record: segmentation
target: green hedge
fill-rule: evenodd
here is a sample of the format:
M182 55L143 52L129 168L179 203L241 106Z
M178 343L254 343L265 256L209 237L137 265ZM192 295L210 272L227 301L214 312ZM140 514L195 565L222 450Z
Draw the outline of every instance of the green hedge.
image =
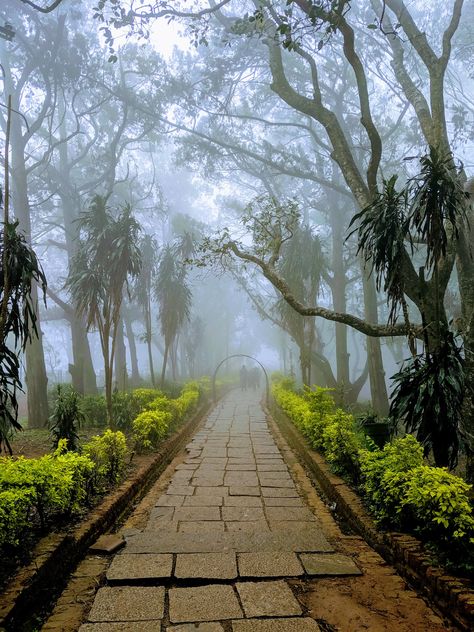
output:
M316 387L312 390L307 389L302 393L295 392L294 384L286 379L275 381L271 389L276 402L307 438L313 448L322 452L334 471L344 476L358 486L376 520L383 526L415 533L431 546L443 561L471 572L474 568L474 515L470 498L472 487L459 477L442 468L432 467L424 461L422 445L411 435L393 440L380 449L365 437L353 416L336 407L328 389Z

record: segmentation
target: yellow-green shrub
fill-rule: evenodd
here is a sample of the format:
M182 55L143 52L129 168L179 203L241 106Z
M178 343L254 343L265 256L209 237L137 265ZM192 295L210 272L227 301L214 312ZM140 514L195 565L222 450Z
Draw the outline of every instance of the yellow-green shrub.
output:
M125 435L120 431L114 432L110 429L105 431L102 435L93 436L90 441L83 446L83 454L87 456L95 465L94 476L94 484L96 488L101 488L105 482L111 484L119 481L123 475L126 465L127 444Z
M169 425L172 420L172 415L168 412L156 410L151 410L143 412L136 417L132 425L133 436L136 450L140 452L156 448L166 435L168 431Z
M361 450L359 454L359 459L362 481L362 491L367 497L371 508L377 518L381 522L387 521L393 524L399 521L399 515L400 500L404 495L409 473L415 468L423 465L423 448L413 435L408 435L386 444L382 450L369 451Z
M164 396L162 392L156 389L142 388L137 388L132 391L132 395L133 399L137 406L139 412L140 412L147 408L150 403L157 398Z
M79 510L87 497L90 479L95 466L87 457L71 452L65 452L66 444L65 440L61 440L54 454L35 459L5 457L0 459L0 545L6 543L14 544L27 524L28 516L35 511L44 527L48 514L72 512Z
M361 443L360 438L354 429L354 419L352 415L346 413L338 408L334 414L330 414L325 417L325 424L322 431L322 445L325 456L335 472L349 477L352 482L357 482L359 478L360 467L359 462L359 455Z

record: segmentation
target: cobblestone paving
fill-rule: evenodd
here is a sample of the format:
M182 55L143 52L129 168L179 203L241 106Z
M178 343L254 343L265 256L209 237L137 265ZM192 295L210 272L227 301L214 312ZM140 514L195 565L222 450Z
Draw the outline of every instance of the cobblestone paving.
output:
M145 630L219 632L309 632L319 630L318 623L306 616L286 579L327 575L358 575L360 571L351 558L335 552L326 539L315 516L301 498L280 452L269 430L257 393L233 391L211 412L202 428L187 447L187 456L176 469L167 490L158 500L145 529L128 537L126 546L113 560L107 574L107 586L99 589L87 622L79 632L94 632L122 630Z

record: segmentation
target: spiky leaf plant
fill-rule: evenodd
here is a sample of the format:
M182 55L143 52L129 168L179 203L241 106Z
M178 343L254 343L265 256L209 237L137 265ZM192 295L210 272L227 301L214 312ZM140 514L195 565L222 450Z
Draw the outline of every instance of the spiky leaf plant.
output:
M79 437L77 432L84 417L80 407L79 397L76 391L71 387L57 385L56 394L56 398L53 412L50 418L50 428L53 444L53 448L56 449L61 439L67 439L67 449L73 451L77 450L79 442Z

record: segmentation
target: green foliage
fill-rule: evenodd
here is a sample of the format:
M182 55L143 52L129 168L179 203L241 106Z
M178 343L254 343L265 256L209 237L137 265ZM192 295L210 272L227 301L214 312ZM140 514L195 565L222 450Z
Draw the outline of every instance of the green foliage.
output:
M384 524L392 524L399 526L398 508L410 472L415 468L423 465L423 448L412 434L405 437L396 439L384 446L383 450L370 451L362 449L359 456L362 481L362 491L367 498L371 508L378 520Z
M125 435L120 431L114 432L108 429L101 435L93 436L89 442L83 446L83 454L87 456L95 465L94 479L94 485L97 489L101 489L105 483L112 484L117 483L122 477L125 471L126 463L127 445Z
M156 410L150 410L139 414L133 422L132 427L136 451L141 452L149 450L156 449L168 432L169 425L172 419L172 415L168 412Z
M49 515L77 512L86 500L90 489L90 482L94 468L93 462L85 456L66 451L67 440L61 439L54 455L47 455L38 459L12 458L0 458L0 546L4 544L16 544L26 528L31 526L31 516L37 515L43 528Z
M112 417L116 427L122 429L129 429L137 413L139 412L140 408L137 403L132 394L124 391L114 391L112 398Z
M423 447L412 434L392 440L381 449L362 435L355 424L352 416L339 409L335 408L327 389L306 390L303 396L283 388L281 382L275 382L272 389L276 401L308 438L312 445L322 451L334 470L357 483L377 521L383 526L416 533L433 546L444 561L458 568L471 568L474 564L474 517L470 497L472 486L443 468L431 467L424 462Z
M461 417L465 386L464 363L461 353L451 333L446 332L442 343L435 352L423 354L412 359L392 378L395 386L391 402L390 413L393 419L404 420L408 432L416 432L418 440L424 445L426 455L432 448L437 465L454 467L457 461L459 446L458 427Z
M361 439L354 429L354 418L340 409L338 409L334 414L326 417L326 423L322 433L322 445L325 456L335 472L346 476L354 483L358 482L360 472L359 457L359 453L362 443Z
M98 395L88 395L80 398L80 406L84 420L84 425L90 427L101 427L107 425L107 407L105 397Z
M83 414L80 407L80 400L76 391L71 386L62 386L58 384L56 390L56 397L53 412L50 418L50 429L53 442L53 447L57 449L60 439L66 439L69 450L77 450L79 438L77 432L80 425L83 420Z
M135 402L139 410L139 411L144 409L155 399L163 395L163 393L157 389L145 388L138 388L133 390L132 395Z
M4 449L11 453L10 441L11 431L22 429L17 419L18 411L17 391L22 388L20 377L20 363L19 350L24 350L33 336L37 335L36 322L36 308L31 296L32 286L34 282L45 293L46 279L34 252L28 244L23 234L18 231L18 222L13 223L6 221L0 233L0 452ZM3 198L0 189L0 207Z

